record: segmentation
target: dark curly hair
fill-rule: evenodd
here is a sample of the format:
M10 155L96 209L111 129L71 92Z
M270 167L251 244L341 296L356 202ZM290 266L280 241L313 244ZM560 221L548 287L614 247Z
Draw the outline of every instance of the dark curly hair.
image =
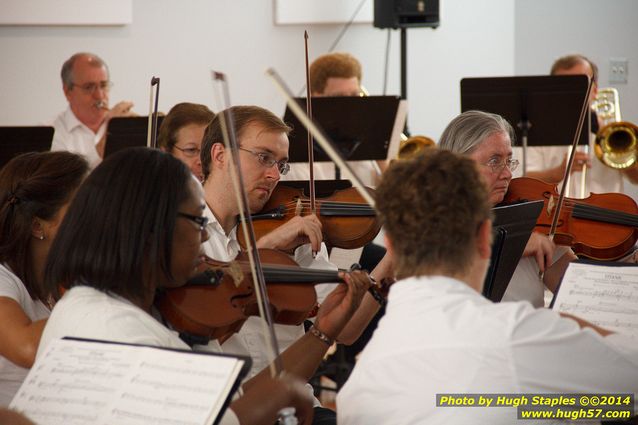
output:
M428 149L412 160L395 161L383 175L383 179L376 191L377 209L382 223L394 249L396 275L401 278L435 272L454 274L468 270L475 254L474 244L480 225L492 216L487 189L472 159L439 149Z

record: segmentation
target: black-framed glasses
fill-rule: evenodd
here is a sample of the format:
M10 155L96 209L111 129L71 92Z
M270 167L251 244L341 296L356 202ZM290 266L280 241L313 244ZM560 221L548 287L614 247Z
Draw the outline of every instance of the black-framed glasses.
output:
M268 168L273 167L276 163L278 171L282 175L286 175L290 170L290 165L287 160L276 160L271 154L264 152L257 152L240 147L237 149L245 151L255 156L262 165Z
M486 163L484 165L490 168L492 172L496 174L500 174L506 166L511 172L516 170L519 164L518 160L512 158L508 158L504 160L501 160L497 158L492 158Z
M176 145L172 146L177 149L183 153L186 157L194 158L199 156L201 152L201 149L192 147L186 148L182 148Z
M208 217L201 216L197 216L181 212L178 212L177 215L181 217L185 218L193 222L199 226L200 231L204 231L209 221Z
M79 85L75 83L71 85L79 88L86 94L94 94L98 88L103 91L108 91L113 87L113 82L109 81L102 81L98 83L92 82Z

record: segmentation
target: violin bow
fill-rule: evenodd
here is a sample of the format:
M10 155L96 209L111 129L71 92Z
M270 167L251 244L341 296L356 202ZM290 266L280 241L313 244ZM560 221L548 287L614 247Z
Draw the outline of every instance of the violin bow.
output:
M158 105L160 82L160 78L153 76L151 80L150 87L150 97L148 121L147 142L147 147L152 148L157 148L157 134L158 128L157 124L158 118ZM154 97L153 87L157 87L156 88Z
M314 160L313 139L312 134L309 130L307 133L308 139L308 152L309 174L309 187L310 207L313 214L316 214L315 190L314 171ZM312 106L311 89L309 73L308 44L308 32L304 30L305 54L306 89L307 94L306 103L306 112L309 118L312 119Z
M589 105L588 101L593 84L593 80L589 79L587 91L583 102L577 127L572 144L572 148L570 152L569 160L568 160L558 201L555 208L548 236L552 241L558 225L558 219L563 205L568 184L568 179L571 174L571 172L579 139L582 132L583 125Z
M268 68L265 73L270 77L285 99L290 109L316 140L324 150L329 157L334 161L341 170L345 172L345 176L350 179L353 185L359 192L366 202L374 208L375 202L372 196L361 180L347 163L338 150L333 142L328 139L318 125L311 119L306 114L300 106L295 100L292 93L277 72L272 68Z
M234 123L230 107L230 99L226 75L220 72L212 71L213 80L219 83L222 93L215 91L218 96L218 103L224 106L220 115L220 121L225 147L232 159L229 163L231 177L239 208L240 218L244 225L242 227L247 247L247 251L252 274L255 293L263 328L266 343L273 355L273 360L270 364L272 377L278 376L283 370L283 365L279 355L279 348L274 329L272 316L269 303L263 269L256 243L252 220L248 205L248 201L244 186L243 178L239 166L239 152Z

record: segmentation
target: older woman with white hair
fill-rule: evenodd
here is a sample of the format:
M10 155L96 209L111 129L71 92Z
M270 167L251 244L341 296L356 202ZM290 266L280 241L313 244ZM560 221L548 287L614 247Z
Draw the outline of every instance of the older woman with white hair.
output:
M512 174L519 164L518 160L512 158L512 142L514 138L514 132L510 124L500 115L473 110L464 112L452 120L445 129L439 141L440 148L464 155L474 159L479 166L479 170L489 188L489 199L494 207L502 202L508 189ZM534 232L531 236L516 270L503 297L502 301L516 301L527 300L537 307L544 307L544 286L554 292L569 261L577 258L570 249L566 247L556 247L547 236ZM542 282L539 276L539 272L544 272Z

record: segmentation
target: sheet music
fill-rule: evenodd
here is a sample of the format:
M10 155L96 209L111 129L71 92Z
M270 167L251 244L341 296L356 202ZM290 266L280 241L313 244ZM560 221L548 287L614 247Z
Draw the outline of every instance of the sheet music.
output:
M343 249L334 247L336 248L332 248L330 255L330 262L336 266L341 269L348 269L354 264L359 262L363 248L347 249Z
M631 336L638 339L638 266L607 266L578 263L571 262L562 280L560 288L554 302L553 309L578 316L606 329Z
M44 355L39 358L11 403L10 407L23 412L38 425L137 425L152 423L170 425L197 425L212 424L220 411L244 363L242 359L213 355L206 355L126 345L70 340L59 340L51 343Z

